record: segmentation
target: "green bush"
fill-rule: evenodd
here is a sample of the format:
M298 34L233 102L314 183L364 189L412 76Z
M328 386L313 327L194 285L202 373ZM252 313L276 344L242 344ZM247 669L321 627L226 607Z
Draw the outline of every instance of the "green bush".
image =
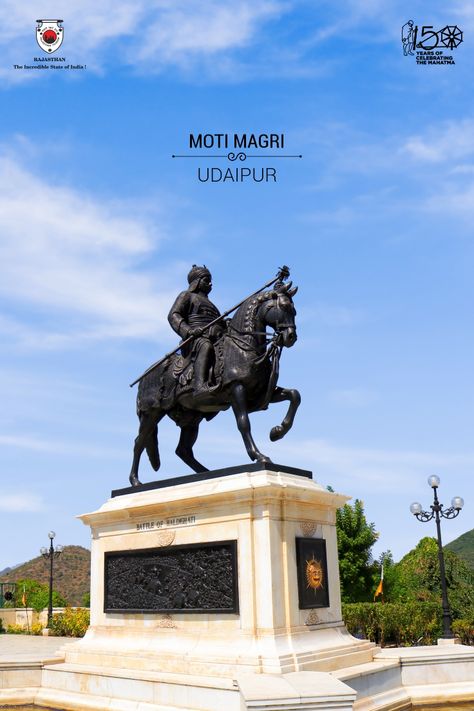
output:
M409 602L405 603L343 603L342 608L344 621L350 633L372 641L383 646L393 644L397 646L410 646L418 644L433 645L442 633L442 610L439 604L431 602Z
M7 626L7 634L26 634L27 631L26 628L19 624L11 624Z
M35 622L31 625L30 629L30 633L31 635L40 636L42 635L43 627L43 625L39 622Z
M386 594L386 600L392 602L406 603L412 601L441 602L441 583L438 554L438 547L436 539L427 537L420 540L416 547L392 568L392 584ZM454 619L471 619L474 615L474 571L458 556L450 550L445 550L444 553L448 594L451 611Z
M40 622L36 622L31 625L29 629L19 624L12 624L8 625L6 630L7 634L28 634L37 636L42 635L43 626Z
M459 619L454 621L452 626L455 636L461 639L462 644L469 645L474 645L474 621L472 620Z
M90 613L89 609L79 608L74 609L67 607L64 612L54 615L49 627L51 636L83 637L90 623Z
M49 599L49 586L32 579L19 579L16 583L16 587L14 599L14 606L18 608L24 608L26 601L26 606L38 612L48 607ZM63 607L68 603L57 591L53 590L53 607Z

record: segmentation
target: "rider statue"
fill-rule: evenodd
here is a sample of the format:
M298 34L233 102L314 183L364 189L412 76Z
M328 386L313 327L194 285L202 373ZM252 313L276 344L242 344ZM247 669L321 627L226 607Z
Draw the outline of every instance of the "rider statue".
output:
M187 277L189 285L187 290L179 294L168 315L168 320L172 328L183 340L192 337L192 342L182 347L181 351L184 358L192 360L194 369L194 393L197 397L217 391L220 387L220 383L211 382L212 369L215 362L214 344L222 334L224 329L224 323L220 322L208 329L203 329L220 316L219 309L209 300L208 295L212 289L212 277L210 271L204 266L193 265Z

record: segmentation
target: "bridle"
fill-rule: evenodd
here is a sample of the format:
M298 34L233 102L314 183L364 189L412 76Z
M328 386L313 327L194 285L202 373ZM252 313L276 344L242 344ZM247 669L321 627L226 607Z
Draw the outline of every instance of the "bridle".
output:
M274 304L275 298L272 298L271 302L268 304L263 316L266 317L269 311L274 308L279 308L280 312L286 312L282 305L282 301L284 294L276 293L276 302ZM282 334L282 331L289 328L296 328L294 323L281 323L277 321L274 328L274 335L278 335L279 338Z
M282 332L286 329L295 327L295 323L280 323L278 320L274 327L274 332L271 336L267 331L245 330L237 329L230 320L227 324L227 334L233 340L245 351L257 351L257 347L240 338L246 336L265 336L265 346L271 344L270 347L263 357L267 356L273 345L279 345L282 336ZM276 292L275 296L272 296L260 305L266 307L261 316L265 320L269 311L275 308L279 308L280 312L284 312L285 310L282 305L282 299L283 295ZM255 316L259 309L255 309Z

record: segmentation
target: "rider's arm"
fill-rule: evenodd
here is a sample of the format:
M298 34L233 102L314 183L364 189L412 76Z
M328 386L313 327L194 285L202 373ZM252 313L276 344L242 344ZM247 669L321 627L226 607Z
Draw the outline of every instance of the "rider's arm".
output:
M190 327L187 322L190 308L190 294L188 291L184 291L178 296L171 309L168 315L168 321L175 332L183 339L188 338Z

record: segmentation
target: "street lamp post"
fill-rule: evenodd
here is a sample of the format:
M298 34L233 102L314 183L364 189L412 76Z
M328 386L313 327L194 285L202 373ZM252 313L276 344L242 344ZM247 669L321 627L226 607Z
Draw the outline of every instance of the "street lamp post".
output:
M441 518L453 519L457 517L464 505L464 500L460 497L453 497L450 508L444 509L442 504L438 500L437 492L440 482L439 476L433 475L428 478L428 483L433 490L434 502L430 507L432 512L424 511L421 504L417 502L411 504L410 509L411 513L415 515L418 520L425 522L435 519L437 532L438 554L440 571L442 594L443 622L443 639L453 639L454 635L452 631L452 618L448 598L446 578L444 558L441 535Z
M50 628L53 615L53 563L54 559L59 557L63 549L62 546L57 545L55 549L52 542L56 535L54 531L50 531L48 534L50 541L49 549L43 546L40 550L41 554L45 559L49 559L50 563L49 588L48 618L48 628Z

